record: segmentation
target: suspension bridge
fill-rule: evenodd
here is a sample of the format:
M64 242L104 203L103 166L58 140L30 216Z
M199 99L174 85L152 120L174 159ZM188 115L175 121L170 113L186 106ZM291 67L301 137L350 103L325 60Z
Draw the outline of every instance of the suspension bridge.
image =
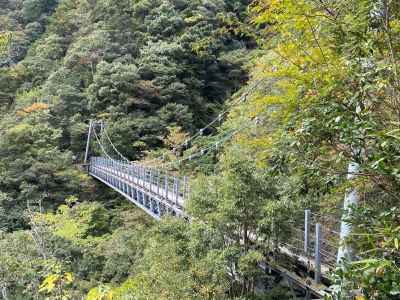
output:
M211 146L201 149L197 152L172 162L167 163L161 167L152 167L130 161L118 151L108 134L104 123L90 121L84 163L90 176L96 179L123 196L156 220L160 220L167 215L181 218L190 219L185 209L185 204L190 195L190 189L189 178L185 176L178 176L167 171L166 166L173 164L180 165L182 162L200 157L213 150L217 150L221 145L230 140L239 132L250 126L248 124L230 132L221 138ZM282 259L293 267L264 263L259 266L267 272L279 274L290 286L294 285L304 290L305 299L322 299L329 291L328 285L324 284L327 274L336 266L336 259L339 243L339 233L330 221L325 220L326 216L317 215L308 210L304 210L304 221L299 224L291 224L289 233L290 239L280 242L277 248ZM220 124L222 119L230 110L225 110L214 120L185 141L180 147L187 148L190 142L197 137L203 135L205 130L214 124ZM92 140L94 140L98 155L91 155L91 148ZM246 94L236 102L242 103L248 95ZM259 118L255 119L256 126ZM112 152L117 158L113 157Z
M103 123L90 122L85 157L85 162L89 175L101 182L123 196L156 220L160 220L166 215L189 219L189 217L185 211L185 204L190 195L189 179L185 176L180 177L170 173L164 169L155 168L131 162L122 155L115 147L107 133ZM322 226L321 222L328 223L323 221L323 217L312 214L308 209L304 211L304 222L300 224L291 224L290 241L281 242L278 247L280 254L297 266L296 270L290 270L282 266L263 264L261 267L270 273L274 272L279 274L289 283L302 288L306 291L306 299L321 299L327 292L327 286L322 283L325 275L335 267L339 233L327 227ZM100 156L90 156L91 139L95 140ZM229 140L238 130L236 130L216 143L216 147L225 141ZM199 150L198 154L191 155L190 159L198 155L204 155L211 147ZM112 149L120 159L114 159L110 153ZM109 145L104 145L107 140Z

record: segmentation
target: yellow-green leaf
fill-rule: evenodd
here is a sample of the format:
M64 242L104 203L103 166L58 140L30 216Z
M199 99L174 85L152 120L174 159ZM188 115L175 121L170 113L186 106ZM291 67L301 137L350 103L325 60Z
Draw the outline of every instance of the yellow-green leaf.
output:
M42 292L50 293L55 287L57 282L59 279L59 275L53 274L45 278L40 287L39 286L39 291Z

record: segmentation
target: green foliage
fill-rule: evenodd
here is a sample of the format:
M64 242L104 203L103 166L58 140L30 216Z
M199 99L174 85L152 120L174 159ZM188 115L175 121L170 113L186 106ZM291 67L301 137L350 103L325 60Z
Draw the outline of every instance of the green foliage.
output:
M113 293L108 286L100 286L93 289L91 289L87 296L86 300L112 300L113 298Z
M90 299L238 299L288 299L290 294L279 285L263 296L256 291L257 278L272 283L260 270L259 263L273 258L279 242L292 238L291 226L302 219L302 210L308 208L339 220L341 203L347 188L356 188L363 201L348 221L354 225L353 236L347 241L357 254L357 260L346 263L333 274L338 299L355 290L368 299L397 299L399 294L399 222L398 201L400 172L399 125L400 83L398 65L400 45L400 7L396 1L352 0L348 1L274 0L251 1L252 25L248 24L248 1L139 0L135 1L17 0L0 3L0 27L11 33L7 53L0 58L0 133L0 227L8 231L0 236L0 287L12 297L46 295L53 298ZM193 166L192 162L178 170L197 176L193 183L191 197L187 208L192 217L191 221L167 220L155 226L138 211L121 204L122 200L91 183L86 175L73 166L82 159L88 118L104 119L108 124L107 131L118 149L131 160L151 159L161 153L172 159L191 153L248 124L219 152L209 152ZM250 83L261 82L230 115L214 137L202 136L191 149L177 148L189 135L209 121L248 78L246 68L252 68ZM352 181L346 180L348 162L357 162L361 169ZM255 38L261 48L251 56L249 52L255 48ZM11 247L22 248L22 253L12 253ZM250 126L257 115L257 126ZM247 63L254 56L254 65Z
M137 67L134 65L124 65L120 62L113 64L109 64L105 62L101 62L97 67L97 71L92 83L89 88L89 92L90 106L93 110L102 111L107 108L110 109L122 104L126 107L130 107L129 103L135 102L131 98L137 86L137 82L139 78Z
M202 228L193 228L198 240L189 239L191 228L181 222L163 224L150 231L151 221L115 195L96 185L75 165L82 161L89 118L102 118L109 122L107 130L119 150L131 159L139 159L156 149L173 148L192 132L212 118L227 99L247 77L244 65L248 51L255 46L253 38L244 34L247 1L229 1L147 0L133 1L17 0L0 2L0 26L11 38L0 40L8 43L7 47L1 45L0 68L0 228L10 233L1 234L0 273L0 290L4 298L83 299L87 293L89 299L109 299L133 293L141 299L223 299L229 286L226 255L215 245L209 248L201 246L203 240L213 240ZM252 277L249 267L256 259L251 253L240 262L247 277ZM12 247L23 251L13 254Z
M16 296L26 294L30 294L37 289L40 284L40 276L38 273L41 269L44 260L39 256L33 238L26 232L16 232L9 234L1 232L0 235L0 245L2 250L0 254L0 282L3 295Z
M216 252L204 256L191 247L192 240L189 226L181 221L170 221L162 224L151 233L151 237L146 245L143 256L138 265L137 272L121 286L113 290L113 299L123 299L130 296L139 299L223 299L225 291L227 287L226 268L226 264L222 256Z
M23 2L22 13L24 19L26 23L30 23L31 22L39 19L41 15L46 13L48 12L55 6L56 2L55 0L28 0Z
M72 161L72 153L60 151L59 146L61 131L51 126L49 110L41 110L37 111L33 110L26 111L20 121L13 121L9 118L3 119L0 126L4 132L0 140L0 150L3 155L0 159L1 185L2 198L1 203L2 210L1 227L9 229L21 228L26 225L22 211L29 205L41 205L47 208L54 208L61 204L68 195L73 194L81 195L89 187L88 178L77 170L67 167Z
M53 231L55 235L68 240L76 240L77 243L90 243L88 238L102 236L109 232L110 223L109 216L106 210L98 203L88 204L90 203L83 203L72 209L65 205L59 206L57 215L51 215L45 220L54 227Z
M49 295L52 295L51 298L56 299L71 299L70 295L66 292L68 285L69 285L73 282L74 278L73 279L73 274L66 272L68 273L60 274L52 274L46 277L42 283L39 289L39 292Z
M10 40L11 42L12 35L9 33L4 33L0 34L0 55L3 55L7 50L9 46Z
M358 254L358 260L351 262L346 262L342 268L338 269L334 277L336 285L335 288L338 295L343 295L345 291L360 288L367 298L388 299L396 299L400 293L399 279L400 269L398 263L400 252L400 236L399 207L393 207L392 209L378 214L370 208L362 209L355 209L350 222L355 226L355 230L351 238Z
M31 44L40 37L44 30L44 26L48 16L54 8L56 1L52 0L30 0L26 1L18 0L16 1L4 1L0 3L0 26L2 29L2 33L6 32L5 38L7 42L6 55L0 54L0 66L9 66L18 62L24 58Z
M301 1L256 1L252 8L255 15L254 22L263 29L265 35L274 34L272 41L259 41L274 54L260 65L265 70L262 76L275 81L277 92L264 95L257 100L252 110L257 113L266 106L268 113L262 114L280 125L267 146L269 164L292 181L302 184L302 193L295 195L293 187L283 193L303 198L315 199L319 208L325 211L336 211L347 187L355 188L362 197L359 210L348 222L357 224L355 236L347 241L361 260L349 264L337 272L337 283L343 299L350 290L356 290L369 299L395 299L398 287L388 282L398 281L395 274L398 270L398 258L385 257L382 252L398 256L398 249L392 244L388 252L382 249L387 242L381 242L381 236L395 243L397 233L390 232L398 225L394 219L383 217L398 206L398 180L397 175L399 150L397 146L399 86L398 79L399 41L397 37L400 8L397 3L390 1L354 1L329 2ZM351 182L346 181L346 167L349 162L358 162L360 169ZM379 223L382 219L387 220L385 224Z
M200 257L202 261L208 261L208 257L222 258L230 275L229 281L229 293L231 297L248 295L255 296L255 280L264 276L258 264L265 259L264 253L273 250L273 239L280 236L280 232L274 232L277 236L273 236L270 230L273 224L279 224L282 219L288 220L292 212L282 205L281 209L271 210L271 206L280 204L273 181L269 181L262 169L256 167L255 161L248 159L249 155L241 149L233 147L226 152L221 164L221 172L216 176L209 176L205 178L200 178L197 184L193 186L192 197L188 205L188 210L195 220L202 220L193 224L192 245L194 253ZM257 245L253 241L264 241ZM280 225L283 231L285 225Z

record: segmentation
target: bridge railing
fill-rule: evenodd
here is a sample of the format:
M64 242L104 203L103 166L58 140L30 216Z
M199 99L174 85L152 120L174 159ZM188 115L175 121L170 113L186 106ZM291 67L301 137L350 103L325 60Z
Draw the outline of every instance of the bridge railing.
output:
M155 194L176 206L183 208L185 200L189 197L189 189L187 177L180 177L174 176L164 171L158 170L140 165L126 162L118 161L103 157L91 157L90 164L91 168L98 168L117 177L132 183L149 191L150 193Z

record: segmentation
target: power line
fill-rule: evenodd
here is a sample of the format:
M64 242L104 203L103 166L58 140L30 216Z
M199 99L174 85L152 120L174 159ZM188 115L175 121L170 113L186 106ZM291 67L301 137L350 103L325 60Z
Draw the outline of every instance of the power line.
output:
M195 134L188 139L187 139L181 144L176 147L179 148L186 145L187 145L194 139L199 136L203 135L204 131L211 127L211 126L217 122L221 122L223 117L234 108L237 104L241 103L246 100L251 91L253 91L262 81L263 80L258 80L249 90L236 101L227 109L219 113L218 117L212 120L212 121L202 128Z

